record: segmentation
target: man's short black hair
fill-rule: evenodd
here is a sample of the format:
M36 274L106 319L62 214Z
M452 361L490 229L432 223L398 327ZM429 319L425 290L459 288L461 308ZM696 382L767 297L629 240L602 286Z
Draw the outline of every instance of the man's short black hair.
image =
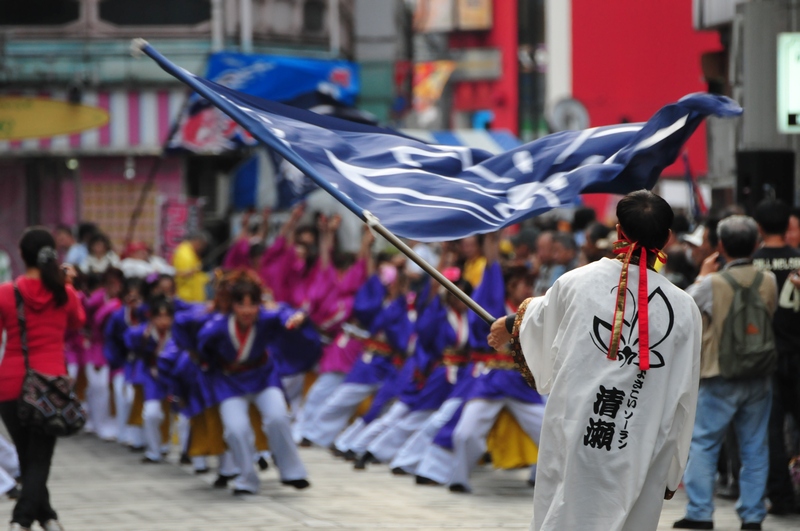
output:
M726 218L719 222L717 229L719 240L723 248L729 257L733 259L748 258L754 253L758 238L758 227L755 220L749 216L735 215Z
M778 199L766 199L757 204L754 214L754 218L763 232L768 235L783 235L788 228L789 220L791 213L790 207L784 202Z
M637 242L642 246L649 249L662 249L668 241L674 218L674 214L671 207L663 198L646 190L641 190L631 193L622 198L617 206L616 213L621 229L631 242Z

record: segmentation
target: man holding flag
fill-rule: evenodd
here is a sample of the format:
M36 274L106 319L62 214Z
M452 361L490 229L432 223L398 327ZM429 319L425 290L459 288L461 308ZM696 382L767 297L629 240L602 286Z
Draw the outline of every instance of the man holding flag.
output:
M706 116L738 116L743 110L728 97L694 93L660 109L647 123L614 125L550 135L497 156L475 149L427 144L388 129L342 121L249 96L198 77L174 65L141 39L133 42L134 52L144 53L246 129L255 138L285 158L451 291L488 323L496 319L412 251L397 236L424 242L450 240L494 231L555 208L573 204L579 194L597 192L623 194L642 189L619 202L620 261L606 259L562 276L544 297L533 299L515 316L493 323L491 344L500 348L515 333L525 357L518 356L518 370L535 376L541 392L551 392L541 443L533 529L656 529L663 498L676 490L686 461L696 401L701 319L693 301L650 268L664 256L659 252L668 239L673 213L664 200L644 190L653 188L662 170L675 161L681 148Z
M673 211L663 199L643 189L623 197L617 208L619 242L614 246L618 259L606 258L562 275L544 296L526 300L516 313L493 323L489 343L500 350L514 337L518 363L529 369L538 391L549 395L541 432L532 530L656 530L664 498L670 499L680 483L688 457L698 393L702 323L700 313L692 298L655 271L655 263L664 259L661 250L670 237Z

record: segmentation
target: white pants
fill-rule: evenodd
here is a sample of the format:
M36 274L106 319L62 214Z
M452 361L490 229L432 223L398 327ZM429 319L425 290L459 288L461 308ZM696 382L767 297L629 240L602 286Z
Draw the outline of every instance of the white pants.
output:
M362 418L358 418L352 423L337 436L333 444L336 449L341 452L346 452L350 449L352 444L359 436L366 426L366 424Z
M14 477L20 477L20 469L18 456L14 444L9 441L4 437L0 435L0 469L3 469Z
M427 451L433 446L433 441L437 433L451 418L463 401L461 398L450 398L444 402L440 408L428 418L426 422L416 431L400 449L390 465L391 468L402 468L407 472L422 475L417 469L424 458Z
M374 439L369 445L367 449L377 460L383 463L387 463L391 462L411 436L419 430L434 413L434 410L424 410L411 412L406 414L396 422L388 426L386 430Z
M336 389L343 381L345 377L344 373L331 372L320 374L306 395L304 404L295 417L296 421L293 428L293 434L295 441L299 443L306 436L305 434L309 427L315 420L323 406Z
M180 449L180 453L184 454L188 452L190 433L190 419L184 415L180 413L177 416L177 426L176 426L178 437L178 442Z
M302 373L294 375L288 376L280 378L289 405L289 410L292 418L295 418L299 410L300 410L303 398L303 391L306 373Z
M117 427L110 414L109 366L96 367L91 364L87 364L84 368L86 374L87 380L86 398L89 405L89 413L95 433L103 440L112 440L117 438L118 432Z
M79 372L79 365L75 363L67 363L67 371L68 375L74 384L77 380Z
M447 484L453 475L455 467L455 461L453 453L446 449L435 444L431 444L425 452L416 470L416 475L430 479L441 484Z
M4 437L0 436L0 495L4 494L16 486L16 482L15 478L20 476L19 462L15 446L11 442L7 441Z
M116 423L117 427L118 435L117 439L120 444L131 445L131 436L130 427L128 424L132 399L133 388L126 383L124 374L120 372L112 377L112 385L114 394ZM130 397L129 394L129 387L130 389Z
M348 449L354 451L358 456L364 454L372 442L389 428L397 423L408 413L409 409L407 405L401 402L395 401L390 408L379 417L364 427L360 434L353 440Z
M234 482L234 488L257 493L259 486L259 479L254 467L255 457L255 439L250 422L248 411L249 403L253 402L261 414L263 429L268 438L271 450L275 457L282 481L305 479L307 474L291 436L291 432L285 398L281 389L271 387L257 394L230 398L220 403L220 412L224 428L224 438L241 473Z
M462 485L468 488L470 471L476 464L478 460L486 451L486 438L501 410L506 407L515 418L524 432L538 445L540 436L545 406L541 404L531 404L508 398L501 400L471 400L465 406L460 419L454 431L453 438L455 467L449 483Z
M9 491L16 486L16 482L14 478L9 474L4 469L0 468L0 495L3 495Z
M224 476L231 477L239 475L241 471L238 467L230 451L226 451L218 457L218 474Z
M321 409L316 418L312 420L311 424L304 435L307 439L320 446L329 447L337 436L344 428L360 403L372 394L377 389L377 385L349 383L343 383L337 387L333 394Z
M161 400L146 400L143 405L143 411L142 415L143 421L143 428L145 444L145 457L155 461L160 461L162 457L162 446L161 425L164 420L164 414Z

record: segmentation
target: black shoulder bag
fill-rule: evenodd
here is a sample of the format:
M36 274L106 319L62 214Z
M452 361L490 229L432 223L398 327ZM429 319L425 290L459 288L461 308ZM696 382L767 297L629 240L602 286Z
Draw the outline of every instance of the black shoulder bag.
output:
M24 425L37 428L49 436L67 436L77 433L86 423L86 414L73 390L70 380L63 376L47 376L30 368L24 304L20 291L15 283L14 288L20 333L21 347L25 363L26 373L23 381L21 395L18 401L17 411L20 422Z

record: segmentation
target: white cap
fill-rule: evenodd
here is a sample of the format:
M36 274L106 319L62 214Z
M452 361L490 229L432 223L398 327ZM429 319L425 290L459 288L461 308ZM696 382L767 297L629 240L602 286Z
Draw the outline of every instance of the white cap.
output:
M705 231L705 226L699 225L692 233L686 234L682 236L682 241L694 246L698 247L702 245Z

